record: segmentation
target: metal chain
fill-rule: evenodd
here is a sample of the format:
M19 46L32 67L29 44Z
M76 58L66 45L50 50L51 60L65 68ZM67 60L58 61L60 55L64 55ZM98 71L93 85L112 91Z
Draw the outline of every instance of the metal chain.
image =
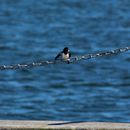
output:
M96 53L83 55L82 56L78 56L71 58L74 59L70 61L72 62L77 61L84 59L89 59L99 57L111 55L125 52L130 50L130 47L125 47L123 48L119 48L117 49L104 52L100 52Z
M83 56L77 56L70 58L70 63L71 63L84 59L89 59L99 57L110 55L115 54L122 53L130 50L130 47L123 47L125 48L121 48L117 49L104 52L95 53L91 54L81 55ZM39 61L41 62L36 62L24 64L7 65L2 65L0 66L0 70L15 69L24 69L33 67L44 66L46 65L60 63L64 61L56 61L58 62L52 61Z

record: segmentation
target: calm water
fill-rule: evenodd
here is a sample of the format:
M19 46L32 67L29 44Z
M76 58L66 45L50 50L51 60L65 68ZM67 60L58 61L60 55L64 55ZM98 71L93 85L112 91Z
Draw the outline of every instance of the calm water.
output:
M38 120L52 120L81 121L100 121L123 122L130 122L130 52L128 52L123 54L84 61L72 64L57 64L25 70L16 70L0 71L0 119L15 119ZM73 56L91 53L123 47L130 46L130 0L50 0L0 0L0 65L5 64L5 65L30 62L42 60L52 60L58 52L63 49L64 46L68 46L71 50Z

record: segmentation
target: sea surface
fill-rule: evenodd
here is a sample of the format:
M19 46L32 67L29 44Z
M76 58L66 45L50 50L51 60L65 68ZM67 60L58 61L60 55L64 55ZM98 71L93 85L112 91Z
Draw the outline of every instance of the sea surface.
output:
M90 121L113 122L130 122L130 51L118 55L108 56L93 59L85 60L70 64L65 63L61 64L56 64L27 69L13 70L6 70L0 71L0 120L8 119L15 120L13 119L24 120L45 120L78 121ZM61 51L64 47L68 46L72 52L72 56L77 56L92 53L106 51L122 47L130 46L130 0L0 0L0 65L6 65L22 63L29 63L44 60L53 60L57 53Z

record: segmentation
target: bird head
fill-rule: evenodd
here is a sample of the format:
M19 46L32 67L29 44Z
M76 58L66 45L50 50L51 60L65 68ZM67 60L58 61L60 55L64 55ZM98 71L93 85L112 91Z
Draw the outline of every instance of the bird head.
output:
M63 50L63 51L65 54L69 52L68 46L67 48L66 46Z

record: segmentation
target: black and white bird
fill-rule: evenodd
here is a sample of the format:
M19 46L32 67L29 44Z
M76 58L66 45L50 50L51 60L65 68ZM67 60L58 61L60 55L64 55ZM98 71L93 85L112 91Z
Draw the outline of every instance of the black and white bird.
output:
M59 53L58 54L55 58L55 62L57 59L60 59L64 61L67 61L68 65L70 63L70 59L71 55L70 51L68 47L66 47Z

